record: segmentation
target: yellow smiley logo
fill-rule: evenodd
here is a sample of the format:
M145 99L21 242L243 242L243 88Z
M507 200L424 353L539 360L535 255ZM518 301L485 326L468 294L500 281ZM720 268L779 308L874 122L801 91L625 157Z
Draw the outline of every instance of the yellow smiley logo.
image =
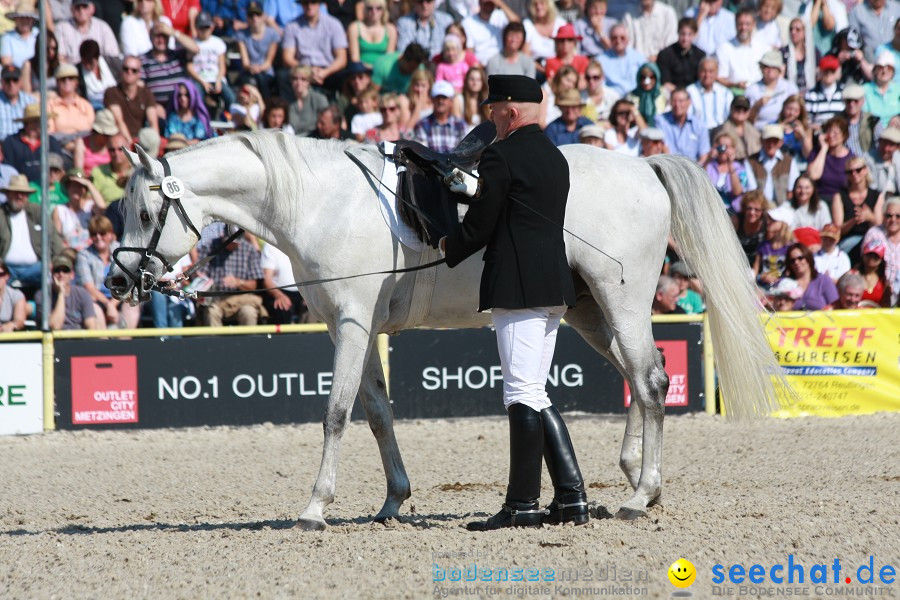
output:
M686 588L692 585L696 577L696 569L692 563L684 558L680 558L671 565L668 570L668 577L673 586L680 588Z

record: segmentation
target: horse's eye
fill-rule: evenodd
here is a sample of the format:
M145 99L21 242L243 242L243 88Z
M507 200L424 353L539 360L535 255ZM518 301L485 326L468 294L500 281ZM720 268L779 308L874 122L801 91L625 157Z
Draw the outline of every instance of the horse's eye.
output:
M151 220L149 213L145 210L142 210L140 214L140 219L143 226L146 226L150 224Z

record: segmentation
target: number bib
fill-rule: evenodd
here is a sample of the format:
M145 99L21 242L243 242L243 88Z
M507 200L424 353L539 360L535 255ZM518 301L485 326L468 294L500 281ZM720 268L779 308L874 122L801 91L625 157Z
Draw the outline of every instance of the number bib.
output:
M165 196L175 200L179 199L184 195L185 189L183 184L178 177L170 176L166 176L162 181L160 185L162 191Z

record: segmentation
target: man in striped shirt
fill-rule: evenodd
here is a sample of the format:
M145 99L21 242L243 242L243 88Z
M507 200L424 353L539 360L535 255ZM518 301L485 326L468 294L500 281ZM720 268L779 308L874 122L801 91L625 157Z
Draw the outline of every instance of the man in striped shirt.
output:
M199 48L194 40L189 36L174 29L166 23L158 21L151 31L151 41L154 47L140 58L143 68L143 78L147 88L152 92L157 103L163 107L168 107L177 81L189 77L186 70L187 56L186 52L199 53ZM169 50L168 45L170 36L174 36L180 45L176 50Z
M826 55L819 60L819 70L821 74L821 79L805 96L805 102L812 126L820 125L844 110L843 93L844 84L840 83L841 73L840 63L837 57L832 55Z

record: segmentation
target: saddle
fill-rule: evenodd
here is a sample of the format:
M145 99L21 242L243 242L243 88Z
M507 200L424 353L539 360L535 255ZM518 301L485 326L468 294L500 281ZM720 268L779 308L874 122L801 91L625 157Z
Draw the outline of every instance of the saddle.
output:
M469 197L451 192L442 181L457 168L470 172L476 170L483 150L496 138L496 129L493 123L488 121L476 126L459 144L453 151L446 153L437 152L417 142L405 140L396 142L393 157L398 169L397 196L403 200L398 203L398 212L407 225L414 229L422 240L434 248L438 247L440 238L457 232L460 227L458 204L468 204L473 200Z

